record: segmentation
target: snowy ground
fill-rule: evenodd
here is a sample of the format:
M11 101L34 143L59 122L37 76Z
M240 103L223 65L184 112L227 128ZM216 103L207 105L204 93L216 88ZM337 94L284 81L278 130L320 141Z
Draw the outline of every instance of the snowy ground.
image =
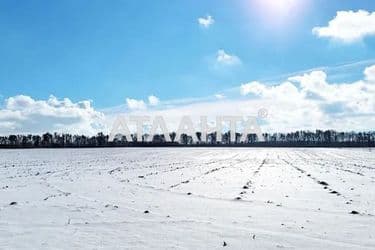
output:
M188 249L278 249L375 249L375 154L368 149L321 149L185 148L158 148L140 149L134 148L98 149L56 149L0 150L0 249ZM355 210L360 214L351 214Z

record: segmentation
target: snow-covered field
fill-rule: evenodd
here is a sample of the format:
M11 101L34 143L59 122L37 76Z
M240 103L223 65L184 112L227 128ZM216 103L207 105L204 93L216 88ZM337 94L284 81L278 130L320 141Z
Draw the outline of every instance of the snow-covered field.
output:
M368 149L310 149L202 148L131 148L97 149L56 149L0 150L0 249L223 249L318 249L375 249L375 154Z

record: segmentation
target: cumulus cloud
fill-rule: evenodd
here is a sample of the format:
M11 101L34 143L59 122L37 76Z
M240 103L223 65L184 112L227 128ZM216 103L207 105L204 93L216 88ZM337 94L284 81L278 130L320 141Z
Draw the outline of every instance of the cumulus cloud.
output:
M241 84L240 88L240 92L243 96L247 95L251 93L257 95L259 95L264 92L264 91L266 87L262 84L256 81L252 81L254 82L244 83L246 84Z
M139 100L128 98L126 98L126 102L127 106L130 110L142 110L146 109L146 105L144 101L143 100Z
M338 11L336 16L330 21L327 26L321 27L317 27L313 28L312 32L319 37L325 37L349 43L362 40L366 36L375 35L375 12L370 13L370 12L363 10L356 11L349 11Z
M219 93L215 99L204 98L193 101L177 103L159 107L153 110L146 109L139 111L131 111L126 115L147 115L152 117L161 116L165 118L169 130L177 129L181 117L186 115L191 116L197 129L199 129L199 116L206 115L211 122L218 116L230 116L234 115L247 116L258 116L259 109L266 109L268 116L262 120L261 127L264 132L282 132L299 130L332 129L347 131L355 130L360 131L373 130L375 126L375 83L372 79L375 65L365 68L363 80L347 83L334 83L329 81L326 72L319 70L298 74L273 85L257 81L241 84L238 88L237 97L231 88L230 96L222 99Z
M367 67L364 72L366 80L369 81L374 82L375 84L375 65L369 67Z
M208 28L212 25L213 25L215 21L212 16L208 15L206 17L202 17L198 18L198 22L201 27Z
M160 102L159 98L153 95L151 95L148 97L148 101L150 106L157 106Z
M50 96L48 100L36 100L29 96L23 95L16 95L5 100L4 107L0 111L0 134L21 133L40 133L56 131L87 134L93 134L103 129L103 124L104 114L96 110L91 106L91 102L87 100L74 103L70 99L66 98L60 100L54 96Z
M301 128L309 127L303 119L309 120L314 116L314 120L310 124L315 124L315 128L328 128L348 130L357 129L372 129L375 125L375 101L373 97L375 96L375 85L368 81L359 81L351 83L328 83L326 72L320 71L314 71L301 75L290 77L287 81L277 85L271 86L257 82L253 82L241 85L240 89L241 95L254 95L260 102L271 101L270 107L273 111L273 124L283 127L281 120L290 127L296 124ZM374 66L365 69L364 74L367 80L372 79Z
M232 55L227 53L222 49L221 49L217 51L216 58L216 62L220 65L236 65L241 64L241 62L240 58L235 55Z
M373 130L375 126L375 83L374 74L375 64L364 69L364 75L363 80L346 83L336 83L330 82L326 72L319 70L299 74L288 78L278 84L274 85L256 81L245 83L228 92L223 92L209 98L202 98L185 101L166 101L152 109L147 109L145 101L128 98L124 104L113 112L107 110L106 115L94 109L90 101L85 101L74 102L67 98L61 99L52 96L46 100L36 100L29 96L20 95L6 99L3 106L0 110L0 134L58 131L87 134L102 131L109 133L113 121L120 113L128 115L148 115L152 117L159 115L164 117L170 130L176 130L181 117L187 115L197 119L203 115L213 118L220 115L225 116L231 115L252 116L257 116L260 109L266 109L268 114L267 118L262 120L261 129L266 132L281 132L306 129L333 129L349 131L354 130L360 131L367 130ZM150 106L152 101L148 100ZM224 98L224 94L229 94Z

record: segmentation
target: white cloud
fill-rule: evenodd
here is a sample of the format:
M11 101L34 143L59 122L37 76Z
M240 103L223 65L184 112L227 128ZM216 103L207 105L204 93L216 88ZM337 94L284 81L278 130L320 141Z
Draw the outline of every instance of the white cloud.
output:
M225 97L225 95L221 94L215 94L215 98L220 99L224 99Z
M139 100L128 98L126 98L126 102L127 106L130 110L142 110L146 109L146 105L144 101L143 100Z
M245 83L240 86L240 94L255 96L255 98L250 97L252 105L258 106L262 106L268 109L270 116L268 120L270 122L264 127L271 131L284 131L294 129L315 129L319 128L324 129L353 130L372 130L375 126L375 83L375 65L364 69L365 82L364 80L348 83L328 83L326 72L320 71L314 71L288 78L286 82L272 86L258 82Z
M221 65L236 65L241 63L241 60L235 55L231 55L225 52L225 51L221 49L217 51L216 60L217 63Z
M243 96L247 95L251 93L257 95L259 95L265 90L265 86L262 84L256 81L253 81L253 82L242 84L240 87L240 92Z
M208 28L212 25L213 25L215 21L212 16L208 15L206 17L202 17L198 18L198 23L199 23L201 27Z
M199 99L193 102L181 103L177 105L165 106L155 110L145 110L127 113L132 114L164 117L169 130L176 129L182 116L188 115L192 117L197 129L199 129L199 117L206 114L213 121L217 115L225 115L258 116L258 110L264 108L268 111L268 115L261 127L263 131L274 132L283 132L307 129L311 130L320 129L333 129L345 131L358 130L356 131L373 130L375 124L375 83L365 80L348 83L332 83L328 82L327 74L323 71L316 70L308 73L304 73L291 77L276 85L270 85L259 82L251 82L240 85L236 92L242 95L242 99L231 96L224 99ZM368 68L364 73L364 77L368 77Z
M316 27L312 29L313 33L319 37L325 37L330 38L348 43L362 40L365 36L375 35L375 12L370 13L370 12L363 10L356 11L338 11L334 19L329 21L328 26L322 27Z
M153 95L150 95L148 98L149 105L153 106L157 106L160 102L159 98Z
M0 110L0 134L47 132L59 131L85 134L89 134L101 131L108 133L115 118L119 113L154 116L163 115L170 130L176 129L182 116L188 115L199 118L202 114L214 118L218 115L240 115L244 116L257 115L259 109L264 108L268 110L268 115L262 126L263 132L288 131L306 129L314 130L318 129L357 130L373 130L375 126L375 84L374 73L375 65L365 68L363 80L347 83L335 83L329 82L326 72L320 70L316 70L306 73L299 73L275 85L258 82L245 83L230 91L205 98L166 101L154 109L147 109L145 102L141 100L127 99L127 102L113 112L107 109L106 116L93 108L90 101L72 102L69 98L59 99L53 96L46 100L36 100L28 96L21 95L8 98ZM222 98L227 93L230 97Z
M319 114L332 115L332 117L326 117L325 120L321 120L322 124L329 122L333 116L340 115L350 117L354 121L358 115L373 115L375 112L375 101L373 97L375 94L375 86L369 82L363 81L359 81L351 83L346 83L336 84L327 82L327 76L325 72L321 71L315 71L301 75L290 77L287 81L275 86L270 86L257 82L250 83L241 85L240 91L242 95L252 94L263 100L271 100L275 103L279 103L281 108L285 103L291 103L290 110L295 110L304 105L315 107ZM364 71L365 77L369 78L369 72L373 66L368 68ZM306 110L306 114L314 115L311 111ZM336 124L333 126L339 126L342 124Z
M153 116L160 115L164 117L170 130L176 129L182 116L188 115L192 117L198 129L199 117L205 115L213 119L219 115L226 115L257 116L259 109L264 108L268 110L268 115L261 127L263 131L274 132L278 131L283 132L307 129L311 130L320 129L333 129L345 131L358 130L356 131L372 130L375 126L375 87L374 81L370 81L375 65L364 69L364 80L347 83L329 83L326 71L316 70L306 73L299 73L275 85L271 85L257 81L242 84L236 89L238 97L234 95L233 89L226 93L230 94L231 98L220 99L221 93L214 99L201 98L187 102L175 102L171 105L161 106L157 109L153 110L131 111L128 115L132 114ZM238 98L241 93L242 98Z
M375 65L369 67L367 67L364 72L365 76L367 81L370 81L375 83Z
M36 100L29 96L23 95L16 95L5 100L4 107L0 111L0 134L23 133L43 133L49 131L54 131L67 132L85 134L94 134L99 130L103 130L102 122L104 118L104 114L95 110L91 105L91 102L86 100L75 103L73 103L70 99L66 98L60 100L53 96L50 96L48 100Z

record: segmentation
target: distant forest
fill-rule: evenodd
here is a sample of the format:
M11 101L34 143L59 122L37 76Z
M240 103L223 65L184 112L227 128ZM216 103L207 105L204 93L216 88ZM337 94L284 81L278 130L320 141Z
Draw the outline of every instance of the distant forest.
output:
M259 140L256 134L248 134L245 141L241 141L242 134L238 133L234 135L235 140L231 141L231 131L223 133L220 141L216 139L217 137L216 133L207 134L206 140L202 140L202 134L199 132L195 133L199 141L193 141L192 137L185 134L181 135L180 138L176 138L176 133L170 133L171 141L167 142L163 135L156 135L151 139L148 134L142 135L142 141L137 141L136 133L131 135L131 140L127 140L125 136L117 135L113 141L109 141L109 136L99 132L96 136L90 136L52 133L46 133L42 135L18 135L0 136L0 148L69 148L92 147L176 147L180 146L199 147L224 147L228 146L235 147L375 147L375 132L339 132L332 130L316 130L315 132L307 131L299 131L288 133L263 133L263 140Z

